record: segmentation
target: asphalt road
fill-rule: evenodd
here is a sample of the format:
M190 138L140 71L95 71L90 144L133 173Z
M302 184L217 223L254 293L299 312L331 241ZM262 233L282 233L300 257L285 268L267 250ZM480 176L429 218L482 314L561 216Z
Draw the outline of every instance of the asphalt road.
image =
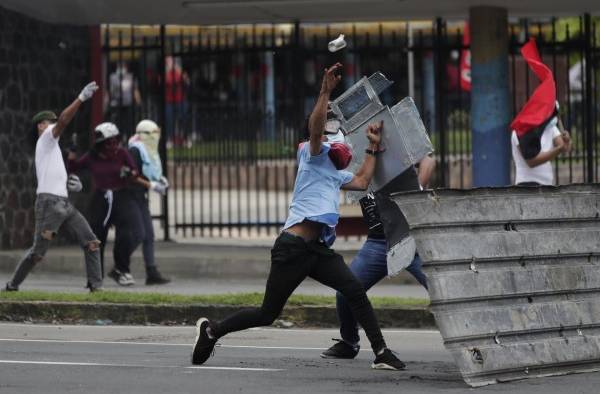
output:
M598 393L600 374L596 373L530 380L471 389L462 381L449 355L444 349L438 331L412 330L384 330L388 344L408 363L408 370L401 372L371 370L372 352L364 348L355 360L327 360L319 358L320 351L331 344L330 338L337 336L336 330L255 329L233 334L223 338L213 357L205 365L198 367L190 365L190 353L194 335L194 327L66 326L14 324L0 324L0 393L159 393L349 393L463 393L467 392L536 393Z

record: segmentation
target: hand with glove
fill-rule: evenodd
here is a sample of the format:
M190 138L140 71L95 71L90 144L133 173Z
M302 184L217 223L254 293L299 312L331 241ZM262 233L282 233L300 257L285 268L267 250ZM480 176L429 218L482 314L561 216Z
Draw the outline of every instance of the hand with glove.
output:
M156 192L161 195L166 195L167 189L168 186L165 185L161 182L150 181L150 189Z
M170 185L166 177L162 176L161 176L160 180L158 181L166 187L164 188L169 188L170 186Z
M78 176L72 174L68 176L67 185L67 190L70 192L80 192L83 188L81 181Z
M88 83L84 88L83 88L78 97L78 99L82 102L84 102L91 98L95 92L99 89L99 87L95 81Z

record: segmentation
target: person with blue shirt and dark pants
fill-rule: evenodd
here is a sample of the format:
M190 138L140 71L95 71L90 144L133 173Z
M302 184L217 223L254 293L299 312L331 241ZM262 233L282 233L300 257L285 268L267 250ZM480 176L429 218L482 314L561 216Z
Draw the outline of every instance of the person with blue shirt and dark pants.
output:
M365 161L355 175L343 170L350 163L351 150L346 144L327 142L324 132L330 95L341 79L337 72L343 67L338 63L326 70L317 102L308 122L309 142L300 145L297 156L298 170L287 220L271 251L271 266L262 306L240 311L218 322L203 318L198 319L196 326L197 335L192 355L192 364L203 364L212 354L217 340L229 333L254 327L271 325L280 314L288 298L303 280L310 277L344 294L356 319L364 329L375 354L374 369L402 370L405 366L386 345L370 302L362 285L354 276L340 255L330 248L335 239L335 228L339 215L339 188L350 190L366 190L373 176L383 123L368 125L367 136L370 142Z
M379 212L373 195L369 194L360 200L360 204L364 219L368 228L368 234L367 239L351 263L349 268L367 290L383 279L388 275L387 262L387 243ZM341 340L335 339L336 343L328 349L321 353L321 357L326 358L351 359L357 356L360 349L359 340L359 328L347 300L341 292L336 293L336 306L340 327ZM422 186L427 186L436 163L431 157L427 156L420 161L418 174L419 182ZM406 269L423 287L427 289L427 279L421 268L422 262L417 253L412 262Z

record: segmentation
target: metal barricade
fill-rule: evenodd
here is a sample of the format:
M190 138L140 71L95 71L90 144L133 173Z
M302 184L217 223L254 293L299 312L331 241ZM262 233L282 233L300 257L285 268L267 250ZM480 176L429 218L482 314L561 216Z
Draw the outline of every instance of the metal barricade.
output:
M473 387L511 380L600 370L600 184L554 187L516 187L463 190L445 190L400 194L393 197L409 223L428 280L431 308L447 348L451 353L465 381Z

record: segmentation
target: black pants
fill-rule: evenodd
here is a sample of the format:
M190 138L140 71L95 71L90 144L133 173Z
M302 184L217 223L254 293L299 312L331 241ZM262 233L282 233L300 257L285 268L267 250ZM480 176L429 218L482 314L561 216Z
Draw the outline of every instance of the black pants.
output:
M114 260L116 269L125 273L130 272L130 259L132 254L144 238L144 227L141 214L138 206L134 199L131 191L127 189L122 189L113 192L112 204L110 204L104 191L97 191L92 200L91 228L101 242L101 259L104 274L104 249L109 229L111 225L115 225L115 241L113 251Z
M362 285L354 276L339 254L328 248L324 244L316 242L306 242L301 238L284 232L277 239L271 251L271 266L262 307L258 308L245 309L232 315L215 325L213 332L215 336L219 338L229 333L254 327L271 325L280 314L288 298L297 287L306 277L310 277L340 292L347 300L356 319L364 329L374 351L377 352L386 346L371 304Z

